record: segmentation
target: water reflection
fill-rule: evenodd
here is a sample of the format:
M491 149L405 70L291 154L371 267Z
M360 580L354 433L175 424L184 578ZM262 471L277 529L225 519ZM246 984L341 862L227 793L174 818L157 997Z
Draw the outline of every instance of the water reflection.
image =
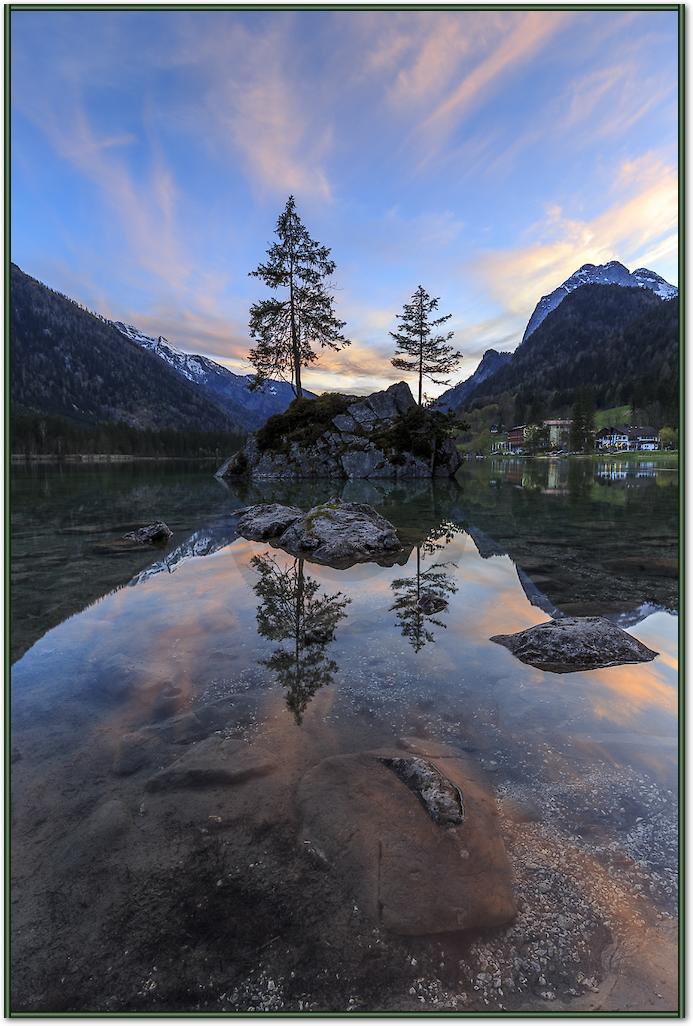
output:
M445 629L448 625L438 617L448 608L449 596L457 592L458 588L448 568L457 568L457 564L452 562L435 563L422 570L421 565L422 552L426 555L431 555L442 549L452 541L461 528L451 521L444 521L429 533L422 544L416 546L416 572L413 576L398 578L390 584L396 598L389 611L394 611L402 636L406 638L417 653L427 644L435 641L435 635L429 626L435 626Z
M327 758L397 745L404 736L441 741L465 751L499 796L528 795L541 818L537 836L563 873L576 835L586 858L648 860L675 882L675 816L672 793L676 783L676 617L643 603L668 595L676 580L664 576L676 554L676 489L656 478L599 479L590 463L515 471L485 465L464 469L460 485L348 486L351 497L371 502L392 521L406 546L400 566L360 564L347 570L311 565L228 534L232 510L247 498L193 472L185 483L167 471L148 487L126 478L76 489L81 509L27 486L16 511L19 538L14 586L22 611L33 610L33 643L13 667L12 767L14 984L19 1004L32 1009L173 1010L199 1008L200 980L214 978L203 1008L217 1012L233 965L234 986L258 966L273 980L303 977L317 950L350 954L368 934L332 875L313 863L297 839L296 799L303 780ZM640 608L635 635L661 654L654 662L557 677L521 663L488 636L521 630L546 619L546 612L527 599L541 594L617 616ZM277 771L243 784L152 791L149 779L179 760L212 771L218 735L275 761ZM94 554L94 537L121 530L128 517L163 516L177 531L168 553L140 553L141 564ZM302 507L328 497L335 486L329 482L300 497ZM301 951L301 964L281 965L282 951ZM622 882L626 860L604 864ZM589 895L590 877L581 872L576 887ZM294 497L273 482L277 499ZM253 1004L243 992L232 1008ZM526 471L539 486L521 487ZM146 989L157 965L157 990ZM40 603L25 591L42 588ZM320 1008L339 1003L332 993Z
M269 640L289 643L277 647L270 656L259 662L272 671L286 692L287 707L292 711L297 724L301 724L306 707L318 690L331 682L338 668L337 663L326 654L326 648L334 639L337 626L346 615L345 608L352 601L340 592L319 594L321 582L305 574L303 559L296 559L283 568L274 556L267 553L252 558L251 565L260 576L253 589L261 602L257 609L258 632Z

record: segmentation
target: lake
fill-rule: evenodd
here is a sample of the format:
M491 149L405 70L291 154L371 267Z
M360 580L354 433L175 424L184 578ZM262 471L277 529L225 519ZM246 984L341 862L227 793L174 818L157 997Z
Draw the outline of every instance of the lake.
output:
M677 1007L677 612L678 477L676 460L614 460L488 460L466 463L454 481L225 485L203 464L33 465L12 468L12 1002L15 1011L278 1011L671 1010ZM507 927L402 937L383 929L356 900L349 880L302 836L301 781L326 758L400 746L405 737L464 753L495 800L519 912ZM405 547L398 563L333 569L236 536L232 511L251 502L281 501L306 507L335 495L371 504L394 524ZM563 614L608 616L659 654L652 662L571 674L542 673L489 640ZM270 769L236 785L161 787L156 782L174 761L228 737ZM118 544L124 532L159 518L174 531L167 548L133 551ZM432 581L447 603L425 616L415 598ZM311 618L311 636L295 628L300 616Z

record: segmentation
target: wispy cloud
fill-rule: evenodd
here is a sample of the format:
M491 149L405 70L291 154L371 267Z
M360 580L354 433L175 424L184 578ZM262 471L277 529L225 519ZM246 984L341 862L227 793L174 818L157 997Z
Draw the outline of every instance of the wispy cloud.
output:
M614 258L635 266L643 264L655 253L672 256L677 252L678 180L676 168L666 164L654 153L640 158L622 163L612 189L612 202L603 212L588 220L572 217L558 204L547 207L545 218L528 231L529 240L525 246L481 255L474 269L487 289L507 312L528 317L540 296L551 291L584 262L600 263Z
M179 50L171 58L173 64L184 60L188 70L202 86L203 101L188 113L187 126L205 143L244 163L250 183L264 190L330 199L332 193L326 163L332 144L333 133L328 104L323 104L307 78L301 56L303 45L295 33L295 24L288 11L286 16L249 27L239 22L221 20L217 34L210 36L208 24L189 16Z
M445 136L473 107L493 89L497 89L509 74L532 59L541 48L560 30L566 27L572 16L569 12L546 11L508 15L508 31L501 33L486 55L464 74L449 92L434 108L426 119L423 127L433 134Z

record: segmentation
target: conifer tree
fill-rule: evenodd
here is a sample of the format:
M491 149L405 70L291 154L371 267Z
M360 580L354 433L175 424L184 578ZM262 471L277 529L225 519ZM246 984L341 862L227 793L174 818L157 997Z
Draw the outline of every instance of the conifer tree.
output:
M585 388L577 391L572 409L572 421L570 431L570 449L575 452L589 452L593 449L594 441L594 395L591 389Z
M258 388L269 378L276 377L290 381L297 397L302 397L301 369L318 359L314 345L335 350L350 344L342 334L345 323L335 316L332 297L326 281L335 271L335 263L330 257L330 249L313 240L297 214L294 196L289 196L285 208L279 216L276 226L277 241L271 244L267 252L268 259L249 274L260 278L273 290L278 291L280 295L255 302L251 307L249 329L256 346L248 354L256 373L252 387Z
M396 316L400 323L397 331L389 333L396 343L395 357L391 361L393 366L401 370L417 372L418 378L418 405L423 405L423 376L427 377L436 384L449 385L450 381L437 377L452 372L463 356L449 344L455 332L436 334L436 329L451 318L451 314L432 319L431 314L438 308L439 298L432 298L423 287L419 285L410 302L404 304L403 313Z

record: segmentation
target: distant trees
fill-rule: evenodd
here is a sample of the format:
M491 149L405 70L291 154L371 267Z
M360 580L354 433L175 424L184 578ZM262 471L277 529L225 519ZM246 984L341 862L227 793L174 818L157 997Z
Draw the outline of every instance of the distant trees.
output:
M256 302L251 306L249 328L256 345L250 352L249 359L255 369L255 379L252 387L260 387L267 378L277 377L290 381L297 397L302 397L301 369L318 359L313 345L336 350L350 344L342 333L345 323L336 317L326 281L333 273L336 265L330 256L330 250L312 239L296 211L295 197L290 195L275 227L277 239L267 251L268 260L260 265L249 275L260 278L271 290L282 290L281 298L273 297Z
M549 447L550 435L549 428L535 423L527 426L524 433L523 446L524 450L530 454L533 454Z
M575 452L591 452L594 445L594 410L595 406L594 395L591 389L582 389L576 393L576 397L572 409L572 422L570 432L570 449Z
M438 308L439 298L432 298L420 284L414 293L410 302L404 304L403 313L396 316L401 323L398 330L389 333L396 343L395 357L390 361L397 369L416 372L418 379L418 405L423 405L423 376L427 377L437 385L450 385L449 380L439 378L453 371L462 358L462 354L449 344L455 332L436 334L436 329L449 320L451 314L432 319L431 314Z
M677 448L678 438L678 432L670 426L663 426L659 432L659 442L662 449L667 449L669 450Z

